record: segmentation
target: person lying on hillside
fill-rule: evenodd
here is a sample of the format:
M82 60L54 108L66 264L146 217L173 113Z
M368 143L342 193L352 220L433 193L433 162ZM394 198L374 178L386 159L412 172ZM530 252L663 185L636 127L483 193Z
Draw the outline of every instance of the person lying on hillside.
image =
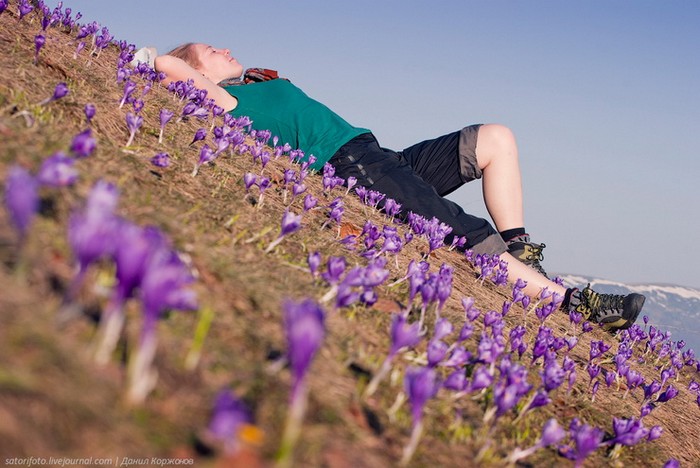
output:
M257 68L244 75L244 68L230 53L229 49L221 49L200 43L188 43L154 59L155 69L166 74L165 83L191 80L221 107L232 115L249 117L257 129L270 131L280 140L317 158L312 167L318 170L328 163L334 166L336 175L345 179L355 177L358 184L384 194L400 203L404 213L413 212L429 219L434 217L453 228L452 235L467 238L465 248L479 254L497 255L508 264L508 281L514 282L520 279L526 282L524 293L534 298L544 288L565 298L561 307L564 312L574 310L611 331L628 328L636 321L646 297L635 293L625 296L597 293L588 286L581 288L566 288L550 280L541 265L543 245L532 242L524 227L522 187L517 148L513 134L507 127L496 124L475 124L431 140L420 142L401 151L393 151L381 147L369 129L352 126L329 108L308 96L291 82ZM482 178L484 201L495 228L487 220L468 214L457 204L444 197L465 183Z

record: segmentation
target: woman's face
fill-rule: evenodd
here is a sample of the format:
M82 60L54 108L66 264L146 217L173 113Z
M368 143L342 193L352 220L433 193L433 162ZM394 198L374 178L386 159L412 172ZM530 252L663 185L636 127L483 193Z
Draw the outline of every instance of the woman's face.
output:
M235 58L231 57L229 49L218 49L205 44L195 44L193 47L195 48L200 64L197 68L204 76L216 83L229 78L239 78L243 73L243 67Z

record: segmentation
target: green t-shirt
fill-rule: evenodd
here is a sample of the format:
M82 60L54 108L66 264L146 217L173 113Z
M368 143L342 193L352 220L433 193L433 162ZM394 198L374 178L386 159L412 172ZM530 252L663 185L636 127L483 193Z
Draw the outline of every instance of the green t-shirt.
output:
M253 127L259 130L269 130L273 136L279 137L279 143L288 143L292 148L301 149L305 154L304 160L313 154L318 160L310 167L320 171L326 162L332 157L341 146L360 134L369 133L368 129L354 127L323 104L307 96L304 92L285 79L276 79L268 81L224 87L228 93L237 98L238 104L230 113L237 117L246 116L251 119Z

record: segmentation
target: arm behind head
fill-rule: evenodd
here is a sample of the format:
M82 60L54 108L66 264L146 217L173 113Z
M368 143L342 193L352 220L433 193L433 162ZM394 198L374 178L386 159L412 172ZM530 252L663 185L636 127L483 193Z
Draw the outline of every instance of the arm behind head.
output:
M237 99L232 96L222 88L207 78L194 68L180 58L169 55L161 55L155 58L155 67L156 71L164 73L166 77L164 81L166 85L172 82L192 80L197 88L207 90L207 96L215 101L216 105L220 106L227 112L235 108L237 104Z

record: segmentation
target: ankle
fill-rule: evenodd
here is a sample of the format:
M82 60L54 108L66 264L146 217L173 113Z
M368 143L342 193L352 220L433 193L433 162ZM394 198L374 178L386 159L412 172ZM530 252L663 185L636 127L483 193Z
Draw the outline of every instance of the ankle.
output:
M515 228L501 231L499 233L504 241L507 242L516 238L517 237L527 235L526 231L524 227Z

